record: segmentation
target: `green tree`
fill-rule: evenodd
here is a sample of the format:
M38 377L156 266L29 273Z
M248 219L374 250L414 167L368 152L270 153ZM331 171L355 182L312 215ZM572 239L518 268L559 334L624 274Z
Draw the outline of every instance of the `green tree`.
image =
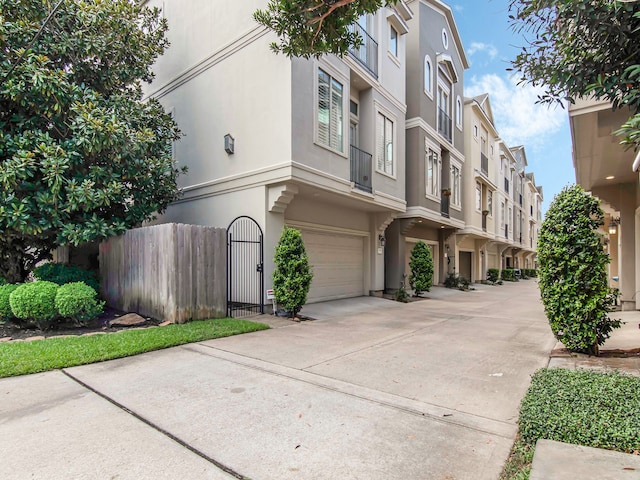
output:
M620 327L620 321L611 319L607 316L614 299L608 284L606 267L610 258L605 254L597 228L603 224L603 213L598 199L588 194L579 186L571 186L563 189L552 201L541 228L538 242L539 282L543 304L554 335L570 350L592 354L598 354L598 346L603 344L613 329Z
M341 56L346 54L350 47L360 46L363 39L349 27L357 21L360 15L375 12L384 5L394 5L399 0L270 0L265 10L259 10L254 13L254 19L259 23L271 29L278 35L279 41L271 44L272 51L283 53L290 57L318 57L326 53L333 53Z
M414 290L414 294L418 296L423 292L429 292L433 281L433 275L434 269L433 260L429 246L422 241L418 241L412 250L409 264L411 270L411 274L409 279L411 288Z
M143 101L141 81L152 81L151 66L168 45L165 35L167 25L158 12L129 0L63 0L56 2L37 0L0 0L0 274L9 282L21 282L38 261L50 257L50 251L59 245L72 245L120 234L161 212L178 196L177 178L180 173L175 167L171 153L172 142L179 138L179 129L159 103L152 99Z
M624 137L623 144L637 148L640 144L640 51L637 47L640 37L640 1L625 2L618 0L511 0L510 9L513 29L524 35L526 44L512 63L513 69L520 73L520 82L545 86L545 92L539 99L547 103L568 101L573 102L575 98L591 96L612 102L614 108L629 107L632 115L626 124L616 133Z
M306 302L313 275L311 270L301 234L298 230L285 226L275 252L274 262L276 267L273 274L273 288L277 303L285 309L292 317L296 317L298 313Z

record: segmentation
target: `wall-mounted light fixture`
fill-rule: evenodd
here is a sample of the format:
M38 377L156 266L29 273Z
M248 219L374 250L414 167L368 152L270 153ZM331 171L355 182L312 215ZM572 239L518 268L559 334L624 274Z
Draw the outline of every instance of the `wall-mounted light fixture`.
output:
M384 247L386 243L386 238L381 234L379 234L378 238L380 247Z
M615 235L617 232L617 227L620 223L620 218L618 217L611 217L610 220L609 224L608 231L610 235Z
M227 154L234 154L235 148L235 141L234 137L230 134L226 134L224 137L224 148Z

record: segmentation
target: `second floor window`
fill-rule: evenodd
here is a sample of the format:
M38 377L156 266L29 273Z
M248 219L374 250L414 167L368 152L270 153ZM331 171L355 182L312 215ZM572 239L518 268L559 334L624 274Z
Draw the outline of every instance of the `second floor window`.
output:
M431 196L438 197L440 196L439 177L440 179L440 163L438 154L433 151L434 150L428 149L426 156L426 193Z
M389 49L390 53L396 57L398 57L398 33L394 27L390 25L390 40Z
M340 152L344 152L343 137L343 85L334 79L322 69L318 69L318 105L317 142Z
M461 170L458 166L452 165L451 168L451 176L450 180L451 196L451 204L457 206L461 206Z
M492 216L493 212L493 193L492 191L488 191L487 194L487 205L488 215L491 216Z
M377 113L376 138L376 150L377 170L386 174L393 176L394 174L394 166L393 159L394 155L393 134L393 121L391 120L381 113Z
M475 201L475 207L477 211L481 211L482 195L482 191L480 182L476 182Z

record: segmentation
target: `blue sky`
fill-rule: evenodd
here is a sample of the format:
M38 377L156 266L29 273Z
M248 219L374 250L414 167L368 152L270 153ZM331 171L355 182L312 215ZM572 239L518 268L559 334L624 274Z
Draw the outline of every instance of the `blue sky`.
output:
M527 170L534 173L537 184L544 186L544 212L553 198L566 184L575 183L571 154L571 141L567 110L557 107L536 104L537 96L541 89L530 86L518 86L515 78L506 70L524 42L521 36L514 34L509 26L508 11L509 0L444 0L451 6L471 66L464 74L465 96L473 96L483 93L489 93L497 130L509 146L525 145L529 166Z

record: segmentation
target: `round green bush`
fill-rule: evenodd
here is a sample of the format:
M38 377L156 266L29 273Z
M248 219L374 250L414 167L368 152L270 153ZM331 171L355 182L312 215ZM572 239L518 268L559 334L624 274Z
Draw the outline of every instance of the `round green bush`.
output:
M15 317L21 320L31 321L36 323L40 329L44 329L48 328L57 316L57 310L55 306L55 299L57 291L59 287L56 283L45 281L36 281L20 285L20 286L10 293L9 300L12 312Z
M60 286L55 297L55 306L60 316L64 317L68 317L74 320L76 324L81 325L97 317L104 309L104 302L97 301L97 293L93 288L82 282L73 282Z
M100 291L100 286L95 272L85 270L77 266L58 263L46 263L34 269L32 273L37 280L41 280L53 282L59 285L75 282L83 282L98 292Z
M0 321L7 321L11 319L13 315L9 301L9 295L20 286L16 284L5 284L0 286Z

